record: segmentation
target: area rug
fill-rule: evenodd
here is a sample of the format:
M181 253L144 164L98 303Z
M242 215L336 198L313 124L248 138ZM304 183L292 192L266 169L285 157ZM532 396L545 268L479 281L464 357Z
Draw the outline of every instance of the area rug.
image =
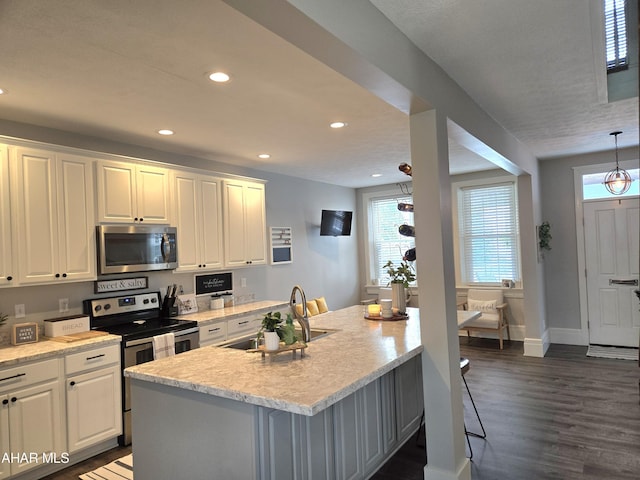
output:
M595 345L589 345L587 356L592 357L616 359L633 360L638 362L639 349L630 347L618 347Z
M79 476L80 480L133 480L133 461L132 454L123 457L95 470Z

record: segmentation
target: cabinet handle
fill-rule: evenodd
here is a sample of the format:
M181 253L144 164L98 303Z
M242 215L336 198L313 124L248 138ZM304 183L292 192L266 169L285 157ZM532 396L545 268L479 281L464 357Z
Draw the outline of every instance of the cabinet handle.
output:
M220 330L220 327L216 327L218 328L213 328L208 330L209 333L216 332Z
M142 218L140 218L139 221L141 222L145 219Z
M8 399L4 399L2 402L3 405L7 405L9 403Z
M55 275L55 278L59 278L60 276L59 272L58 274L57 272Z
M249 323L249 320L244 321L240 322L239 321L238 325L243 325Z
M136 216L134 219L135 222L139 221L139 220Z
M13 280L12 279L12 276L8 276L7 279L9 281Z
M26 373L20 373L15 375L3 378L0 379L0 382L7 380L8 380L21 377L26 375Z
M75 386L76 382L75 381L71 381L70 384L70 386L73 386L71 387Z
M11 400L12 403L14 403L18 400L17 399L16 397L12 397Z
M106 356L104 355L106 354L101 354L97 355L89 357L86 358L87 361L96 359L102 357Z
M62 275L65 279L67 277L67 273L63 273Z

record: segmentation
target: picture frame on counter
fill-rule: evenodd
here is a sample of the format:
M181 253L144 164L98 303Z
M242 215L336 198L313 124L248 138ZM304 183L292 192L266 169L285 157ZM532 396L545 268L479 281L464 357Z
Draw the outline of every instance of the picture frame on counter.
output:
M185 294L181 295L178 295L177 302L179 315L189 314L198 312L198 306L195 294Z
M108 293L122 291L144 289L148 289L148 277L144 276L136 277L120 279L104 280L98 280L94 282L94 293Z
M12 345L19 345L23 344L34 343L38 341L38 327L37 323L23 323L19 324L12 325L11 337L11 341Z

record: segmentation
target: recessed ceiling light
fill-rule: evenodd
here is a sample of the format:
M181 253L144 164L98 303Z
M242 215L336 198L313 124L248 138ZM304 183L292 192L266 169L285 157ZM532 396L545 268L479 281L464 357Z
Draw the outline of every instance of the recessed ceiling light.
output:
M260 154L256 155L259 156L257 157L263 159L267 159L271 157L271 155L266 153L262 153L264 154Z
M7 92L5 89L1 88L0 89L0 95L8 93Z
M214 72L210 74L209 75L209 79L217 83L224 83L229 81L231 77L227 74L223 72Z
M371 174L371 177L375 178L380 177L383 175L379 173L373 173L375 174Z
M334 122L330 124L330 127L336 129L342 128L348 125L347 124L346 122L337 121L339 122Z
M161 135L169 136L174 134L174 131L169 129L159 129L157 133Z

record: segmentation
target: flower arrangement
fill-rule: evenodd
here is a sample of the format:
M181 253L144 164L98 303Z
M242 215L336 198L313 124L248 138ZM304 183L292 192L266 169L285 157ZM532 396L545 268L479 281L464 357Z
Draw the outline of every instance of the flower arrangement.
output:
M402 261L398 267L396 268L391 260L389 259L383 268L386 268L387 274L391 277L390 283L402 283L407 289L410 283L414 282L416 279L415 271L411 265L405 261Z

